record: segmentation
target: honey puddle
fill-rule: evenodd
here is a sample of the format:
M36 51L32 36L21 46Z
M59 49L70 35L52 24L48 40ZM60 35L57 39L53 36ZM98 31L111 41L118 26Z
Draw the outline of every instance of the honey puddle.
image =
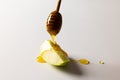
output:
M89 60L85 59L79 59L78 62L82 64L88 65L90 63Z
M42 63L46 63L44 59L40 56L38 57L37 58L37 62Z
M88 61L90 60L84 59L75 60L71 59L71 62L79 62L81 64L87 65L91 62Z

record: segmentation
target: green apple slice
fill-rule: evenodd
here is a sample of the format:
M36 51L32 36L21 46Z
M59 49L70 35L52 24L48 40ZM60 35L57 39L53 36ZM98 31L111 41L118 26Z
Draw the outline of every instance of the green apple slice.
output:
M63 50L61 48L57 43L53 43L51 40L47 40L44 42L43 43L40 48L40 55L43 59L44 61L52 65L59 66L64 66L65 65L70 61L66 52Z

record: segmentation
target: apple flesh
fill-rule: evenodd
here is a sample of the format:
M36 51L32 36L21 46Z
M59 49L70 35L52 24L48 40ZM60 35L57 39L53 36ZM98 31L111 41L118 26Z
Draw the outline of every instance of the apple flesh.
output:
M39 58L40 57L41 58L46 62L52 65L57 66L63 66L70 62L70 59L69 59L67 54L58 44L53 42L54 41L49 40L45 40L47 41L44 41L40 48L40 56L38 57L38 61L40 61Z

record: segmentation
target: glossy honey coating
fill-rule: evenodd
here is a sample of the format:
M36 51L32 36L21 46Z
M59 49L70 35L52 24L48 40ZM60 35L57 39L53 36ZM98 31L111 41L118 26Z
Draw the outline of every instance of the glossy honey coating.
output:
M62 0L58 0L58 4L57 5L56 10L50 13L48 18L47 21L46 26L47 28L47 32L52 36L56 36L60 31L62 24L62 16L59 12L61 1Z
M52 11L54 12L51 12L47 20L46 26L47 28L48 33L51 35L55 35L56 36L60 31L62 24L62 17L60 13L56 11Z

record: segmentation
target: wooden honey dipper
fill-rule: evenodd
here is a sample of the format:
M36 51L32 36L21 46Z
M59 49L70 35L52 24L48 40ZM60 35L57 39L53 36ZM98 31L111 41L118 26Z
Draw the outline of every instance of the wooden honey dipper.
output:
M47 21L46 25L47 31L51 36L53 41L56 42L56 36L60 31L62 24L62 16L59 12L61 1L62 0L59 0L55 11L52 11L49 15L47 19Z

